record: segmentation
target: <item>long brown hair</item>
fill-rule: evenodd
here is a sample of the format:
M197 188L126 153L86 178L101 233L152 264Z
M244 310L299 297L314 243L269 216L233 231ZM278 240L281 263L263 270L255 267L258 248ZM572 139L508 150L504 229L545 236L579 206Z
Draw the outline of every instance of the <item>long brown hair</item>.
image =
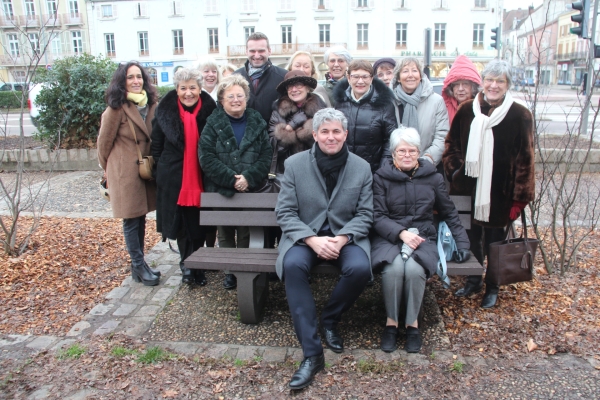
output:
M127 63L121 63L113 75L113 76L106 91L105 98L107 105L114 109L118 109L127 102L127 92L126 88L127 72L131 66L137 66L141 72L143 80L143 88L146 92L148 99L148 105L151 106L157 102L157 92L154 86L150 82L150 77L144 67L143 67L136 61L131 61Z

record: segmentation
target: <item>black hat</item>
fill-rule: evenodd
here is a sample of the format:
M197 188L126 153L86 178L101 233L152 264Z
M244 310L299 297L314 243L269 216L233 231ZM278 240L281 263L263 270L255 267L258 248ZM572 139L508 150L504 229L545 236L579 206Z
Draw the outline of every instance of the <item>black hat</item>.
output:
M317 80L311 77L306 75L303 71L299 70L294 70L288 72L285 76L283 81L277 86L276 90L282 95L287 94L287 88L290 84L294 84L299 82L310 88L314 90L317 86Z
M390 58L382 58L378 60L373 64L374 74L375 75L377 75L377 68L382 64L386 63L392 65L392 67L395 67L396 66L396 62L394 59Z

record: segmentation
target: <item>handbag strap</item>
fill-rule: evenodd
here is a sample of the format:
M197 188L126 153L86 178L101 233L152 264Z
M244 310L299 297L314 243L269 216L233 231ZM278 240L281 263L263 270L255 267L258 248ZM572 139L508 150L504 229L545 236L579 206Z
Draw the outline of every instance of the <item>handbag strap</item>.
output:
M524 234L525 241L527 242L528 239L527 234L527 227L525 213L523 209L521 212L521 218L523 230L522 234Z
M276 178L276 172L278 157L278 141L275 137L271 137L270 139L273 150L271 164L268 176L268 179L273 180Z
M134 141L136 145L138 156L138 164L142 164L143 162L143 158L140 150L135 131L132 121L126 116L126 118L127 120L133 136L134 137Z
M441 221L438 227L438 236L437 245L439 257L437 273L446 289L450 287L450 281L447 275L447 269L446 256L443 248L441 235L442 229L442 224L445 221Z

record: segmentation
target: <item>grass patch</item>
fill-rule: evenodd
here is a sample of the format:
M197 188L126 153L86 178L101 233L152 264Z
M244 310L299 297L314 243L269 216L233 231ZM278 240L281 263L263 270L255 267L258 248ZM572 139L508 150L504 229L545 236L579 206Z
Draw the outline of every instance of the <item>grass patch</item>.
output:
M463 362L459 361L454 361L452 365L449 370L452 372L462 373L465 364Z
M77 359L81 357L86 351L85 347L82 346L76 343L73 344L67 348L59 351L57 357L59 359L65 359L70 358Z
M237 367L244 367L247 363L247 361L239 359L235 359L234 364Z
M432 351L429 357L432 361L433 360L436 358L436 355L434 351Z
M358 361L357 370L362 373L369 373L380 374L400 371L404 365L400 361L385 362L381 362L371 359L362 359Z
M162 361L172 359L177 357L158 346L154 346L139 354L136 362L147 364L153 364Z
M137 350L128 349L128 348L121 346L116 346L111 349L111 354L117 358L121 358L125 356L132 355L137 353Z
M260 356L256 356L253 358L254 362L259 363L264 359Z

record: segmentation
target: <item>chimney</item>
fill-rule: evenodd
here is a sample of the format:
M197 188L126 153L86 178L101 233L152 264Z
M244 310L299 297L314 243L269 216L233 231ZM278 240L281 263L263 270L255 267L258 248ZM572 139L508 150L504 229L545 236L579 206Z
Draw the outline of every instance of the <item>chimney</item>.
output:
M528 9L528 14L530 15L534 10L534 9L533 5L530 5Z

